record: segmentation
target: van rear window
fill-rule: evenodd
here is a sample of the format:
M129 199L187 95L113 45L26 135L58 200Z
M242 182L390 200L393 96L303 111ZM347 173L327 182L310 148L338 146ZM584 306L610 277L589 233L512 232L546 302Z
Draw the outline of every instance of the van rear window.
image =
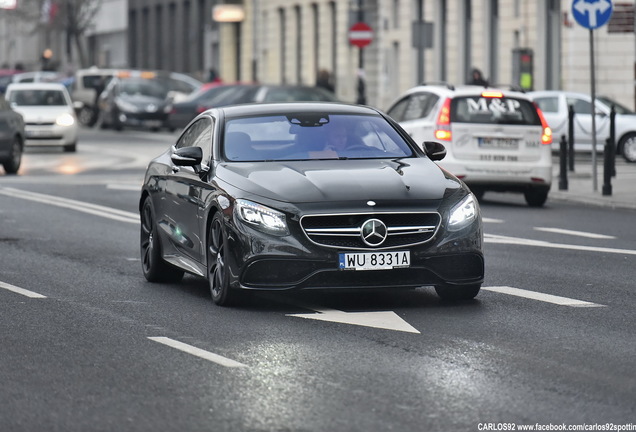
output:
M492 97L475 96L471 97L457 97L452 100L451 107L451 122L466 123L491 124L532 125L541 125L541 121L538 115L535 107L531 101L521 99L502 97Z

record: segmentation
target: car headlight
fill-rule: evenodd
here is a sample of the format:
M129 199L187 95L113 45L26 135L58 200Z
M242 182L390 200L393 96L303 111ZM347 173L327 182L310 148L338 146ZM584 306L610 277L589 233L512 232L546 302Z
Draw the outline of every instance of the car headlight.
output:
M282 236L290 234L287 227L285 215L282 213L262 205L249 201L240 199L236 201L235 210L236 217L247 224L259 230L270 234Z
M71 126L75 123L75 119L72 115L68 113L65 113L57 117L56 121L56 125L66 127Z
M117 107L122 111L127 112L135 113L139 111L138 107L131 103L121 99L117 99L116 102Z
M473 194L471 193L465 197L451 209L448 224L448 229L451 231L457 231L471 224L478 216L478 204Z

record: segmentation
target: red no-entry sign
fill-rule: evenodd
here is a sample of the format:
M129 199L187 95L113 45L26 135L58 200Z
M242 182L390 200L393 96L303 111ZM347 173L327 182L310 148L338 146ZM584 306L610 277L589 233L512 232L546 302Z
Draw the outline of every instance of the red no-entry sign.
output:
M372 42L373 36L373 31L370 26L363 22L357 22L350 27L349 32L349 40L350 44L361 48L367 46Z

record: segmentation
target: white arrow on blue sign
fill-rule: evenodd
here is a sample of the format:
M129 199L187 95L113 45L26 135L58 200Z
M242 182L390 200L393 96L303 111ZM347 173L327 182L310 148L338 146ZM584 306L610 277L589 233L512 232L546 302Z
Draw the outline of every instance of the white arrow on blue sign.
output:
M573 0L572 7L572 14L577 23L586 28L592 30L600 27L606 24L609 20L613 11L612 0Z

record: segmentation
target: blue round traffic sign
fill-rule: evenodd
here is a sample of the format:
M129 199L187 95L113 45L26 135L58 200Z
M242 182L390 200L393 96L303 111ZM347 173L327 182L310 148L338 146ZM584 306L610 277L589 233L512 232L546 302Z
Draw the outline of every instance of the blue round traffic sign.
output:
M572 14L577 23L586 28L592 30L600 27L606 24L609 20L613 11L612 0L573 0L572 5Z

